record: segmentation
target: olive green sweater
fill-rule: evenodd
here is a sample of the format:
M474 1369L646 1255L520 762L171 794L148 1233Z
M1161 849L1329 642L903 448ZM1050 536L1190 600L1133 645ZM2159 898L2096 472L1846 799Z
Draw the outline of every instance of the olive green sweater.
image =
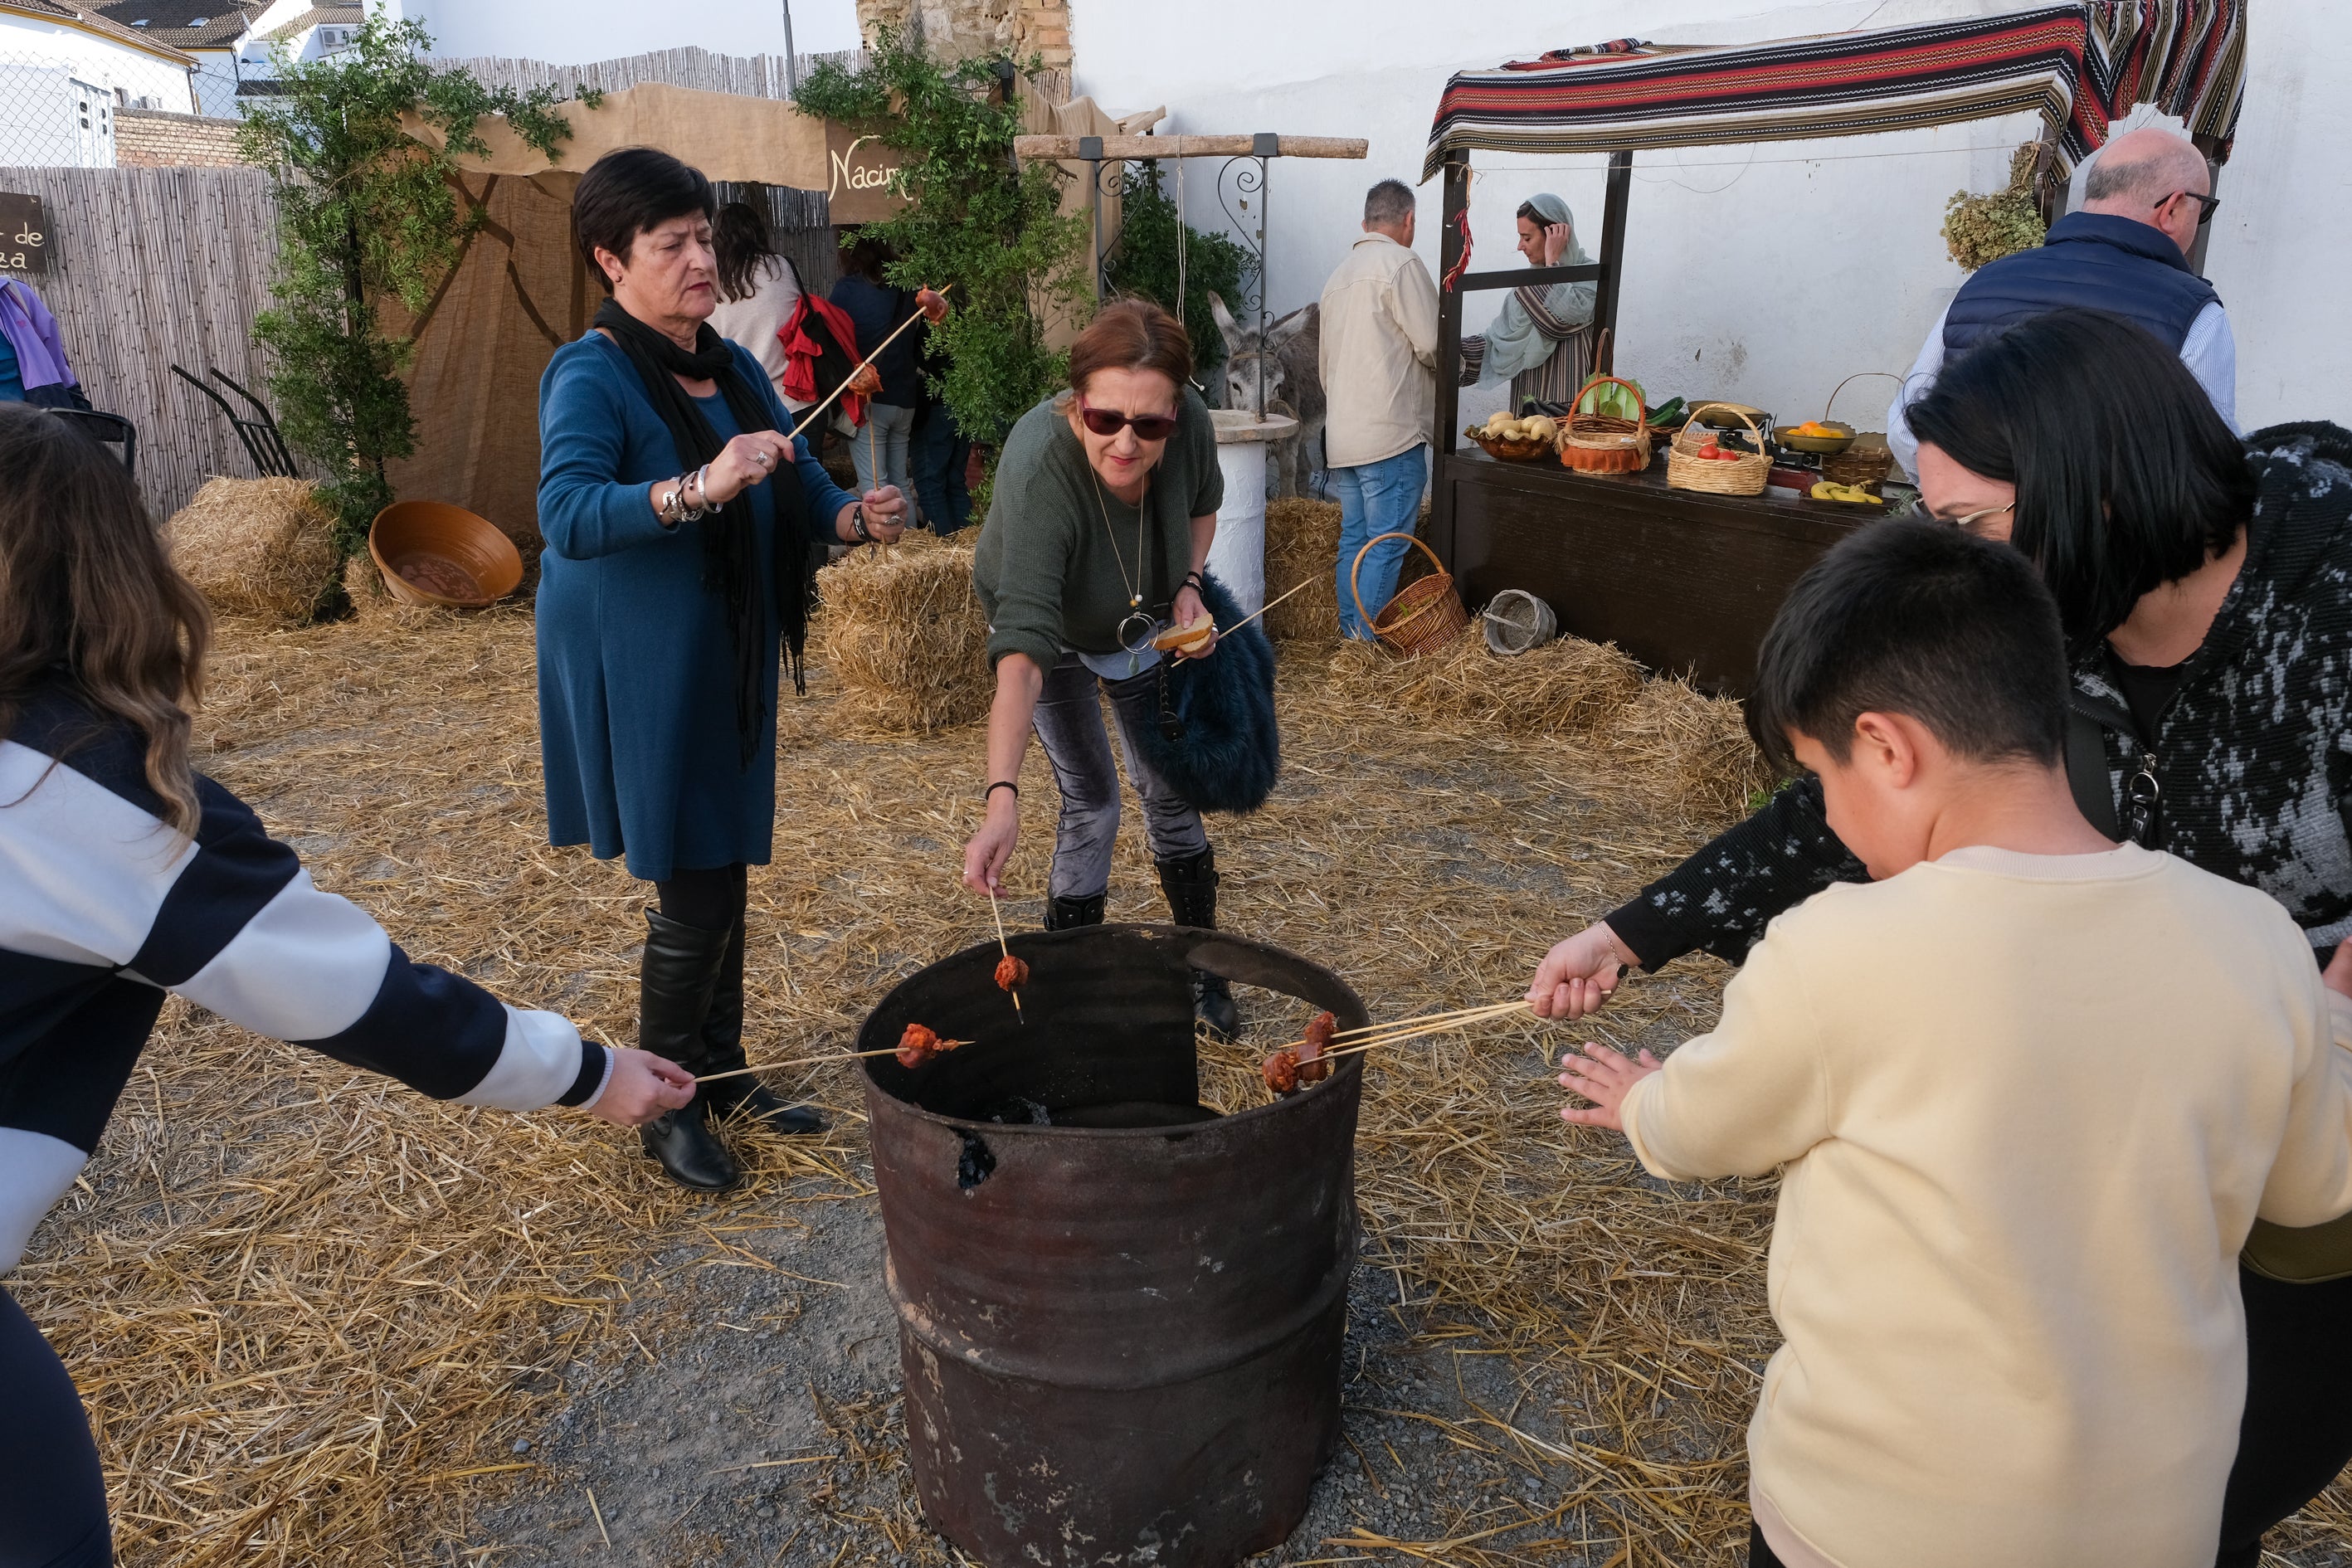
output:
M1188 387L1182 393L1178 426L1150 479L1140 517L1097 481L1066 416L1047 399L1021 417L1005 443L974 562L974 586L991 624L988 651L992 667L1007 653L1022 652L1045 670L1055 666L1065 648L1097 654L1116 653L1131 591L1144 595L1146 610L1160 616L1192 567L1190 521L1216 511L1224 498L1213 425L1202 398Z

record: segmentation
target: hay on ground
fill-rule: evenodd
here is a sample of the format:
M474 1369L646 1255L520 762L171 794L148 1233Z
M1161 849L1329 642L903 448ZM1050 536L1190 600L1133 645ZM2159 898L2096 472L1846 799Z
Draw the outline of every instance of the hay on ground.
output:
M258 617L287 627L308 623L336 577L335 518L308 481L279 478L247 479L214 478L166 525L165 536L174 563L218 612Z
M356 618L362 624L419 626L438 616L457 614L456 610L410 604L391 595L371 554L363 552L346 560L341 581Z
M1346 643L1332 658L1331 681L1345 701L1392 704L1424 718L1448 724L1472 724L1521 735L1582 734L1613 722L1636 698L1643 684L1639 666L1613 646L1568 637L1508 658L1490 653L1474 629L1443 649L1416 658L1400 658L1380 644Z
M1742 705L1735 700L1704 695L1678 678L1652 679L1608 732L1612 749L1622 761L1650 775L1661 806L1706 819L1727 821L1745 813L1751 795L1774 783L1765 761L1748 733Z
M1308 587L1266 612L1263 622L1269 637L1276 640L1335 640L1339 637L1335 572L1340 521L1338 503L1300 498L1269 500L1265 510L1265 599L1270 603L1304 580Z
M911 531L896 545L856 549L818 573L817 588L823 608L810 642L814 658L840 680L845 692L839 711L851 729L890 734L919 734L974 721L986 714L993 689L986 655L987 621L971 586L973 548Z

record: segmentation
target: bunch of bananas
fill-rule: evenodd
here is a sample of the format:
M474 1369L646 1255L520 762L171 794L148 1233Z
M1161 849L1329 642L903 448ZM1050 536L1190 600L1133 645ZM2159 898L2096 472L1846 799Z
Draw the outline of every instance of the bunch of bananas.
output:
M1860 486L1847 485L1823 479L1813 484L1808 493L1813 500L1876 505L1883 504L1883 499Z

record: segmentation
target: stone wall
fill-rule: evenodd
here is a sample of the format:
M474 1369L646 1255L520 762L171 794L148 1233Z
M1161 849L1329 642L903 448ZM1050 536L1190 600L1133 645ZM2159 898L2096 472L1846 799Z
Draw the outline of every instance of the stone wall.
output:
M117 163L121 167L237 166L246 163L237 147L237 134L243 121L157 110L118 109L114 114Z
M950 58L1003 56L1023 62L1033 54L1040 57L1046 70L1066 76L1072 63L1069 0L856 0L860 32L870 43L877 24L887 24L920 37L935 53Z

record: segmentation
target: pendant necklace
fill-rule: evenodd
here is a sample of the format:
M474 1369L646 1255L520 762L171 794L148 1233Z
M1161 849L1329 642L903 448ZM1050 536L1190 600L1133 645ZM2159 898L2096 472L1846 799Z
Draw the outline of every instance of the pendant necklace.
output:
M1158 623L1144 608L1136 579L1142 574L1146 545L1145 533L1150 476L1147 470L1142 494L1137 505L1138 564L1136 577L1129 575L1108 515L1101 481L1089 462L1088 471L1097 503L1097 509L1124 585L1128 591L1129 612L1119 623L1117 636L1121 647L1130 654L1130 677L1139 670L1141 647L1154 634Z

